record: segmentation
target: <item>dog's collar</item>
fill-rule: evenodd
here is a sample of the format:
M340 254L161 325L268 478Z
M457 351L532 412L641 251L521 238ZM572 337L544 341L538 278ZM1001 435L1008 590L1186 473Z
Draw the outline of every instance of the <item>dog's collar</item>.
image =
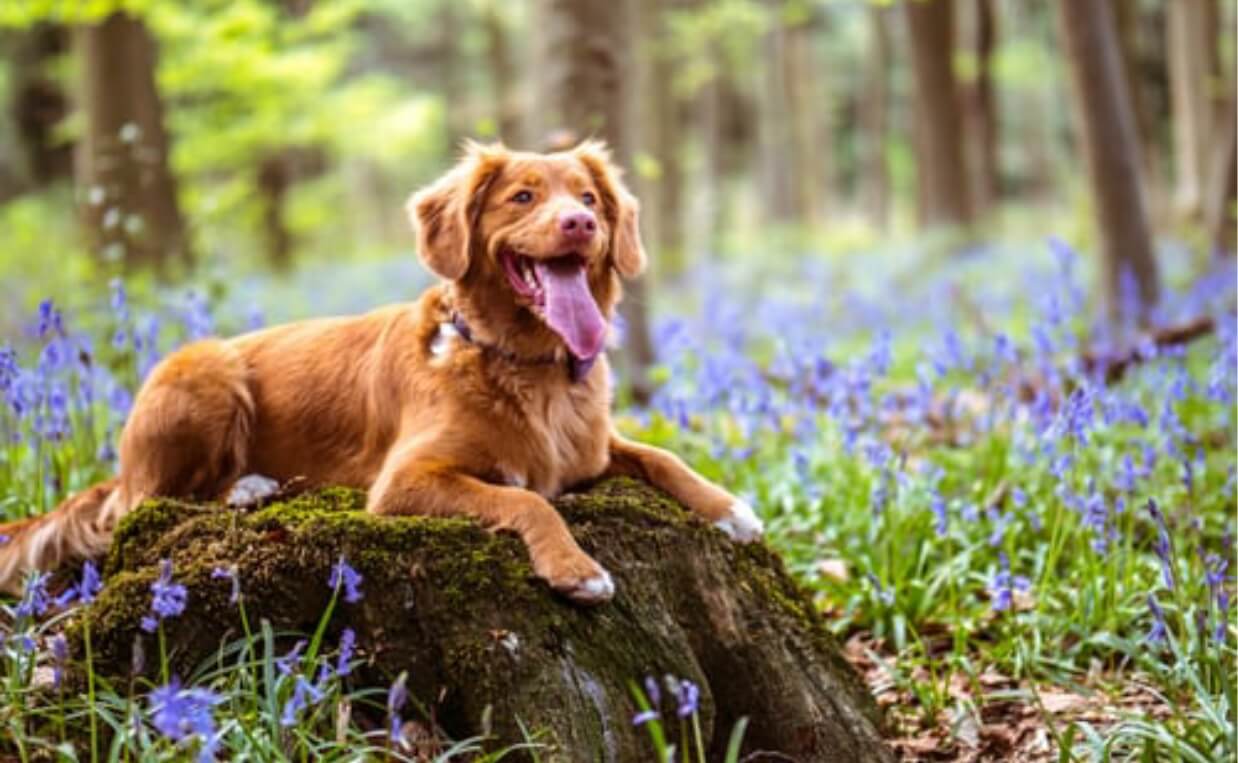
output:
M533 366L552 365L561 362L559 352L530 357L515 354L496 345L483 342L475 338L470 327L459 313L452 311L450 323L442 324L444 328L448 327L464 340L485 352L495 355L507 362L517 365ZM574 384L582 381L596 362L596 357L585 360L578 359L568 351L566 363L569 378Z

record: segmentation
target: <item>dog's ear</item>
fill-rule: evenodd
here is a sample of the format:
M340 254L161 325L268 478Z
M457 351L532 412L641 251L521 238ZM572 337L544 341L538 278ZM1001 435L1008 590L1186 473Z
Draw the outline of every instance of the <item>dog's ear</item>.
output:
M458 280L468 272L474 233L488 190L506 163L507 151L500 145L484 146L468 143L464 157L456 167L430 186L413 194L405 207L416 233L418 254L428 269L446 280Z
M611 233L610 250L615 269L625 278L631 279L640 275L646 267L647 257L641 241L639 229L639 203L620 180L621 171L611 162L609 150L599 141L586 141L574 150L577 159L586 167L598 188Z

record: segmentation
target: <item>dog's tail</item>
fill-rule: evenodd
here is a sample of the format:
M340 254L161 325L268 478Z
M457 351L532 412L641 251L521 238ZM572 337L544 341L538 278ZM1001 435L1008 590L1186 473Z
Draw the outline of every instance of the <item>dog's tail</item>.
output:
M108 503L118 501L118 478L112 478L71 496L53 510L41 516L0 524L0 590L15 594L20 594L25 574L31 570L48 571L67 561L97 556L107 549L111 540L113 523L108 518L115 515Z

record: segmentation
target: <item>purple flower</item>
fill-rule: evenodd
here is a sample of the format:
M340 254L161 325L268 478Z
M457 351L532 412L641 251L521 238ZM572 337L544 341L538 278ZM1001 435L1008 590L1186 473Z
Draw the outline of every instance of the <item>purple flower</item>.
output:
M948 514L945 500L935 488L930 495L930 508L935 518L935 531L938 537L945 537L948 530Z
M696 684L687 680L680 680L676 688L677 712L678 717L685 718L697 713L699 704L700 690Z
M644 683L645 695L651 707L636 714L632 720L632 726L640 726L653 720L660 718L659 708L661 704L661 691L657 680L652 676L646 676Z
M63 679L64 668L68 658L68 647L66 638L62 633L58 633L50 639L50 648L53 661L53 687L60 688Z
M239 579L235 567L217 567L212 570L212 579L228 579L231 583L231 589L229 602L235 604L239 601L241 593Z
M341 634L340 640L339 651L336 664L336 672L340 677L350 675L352 669L351 662L354 655L356 636L355 631L351 628L345 628Z
M632 719L632 725L638 727L659 718L660 716L659 712L653 709L649 709L635 714Z
M55 599L55 607L64 608L70 606L75 600L84 605L93 602L102 587L102 583L96 567L93 561L87 560L83 565L81 580L76 584L69 586Z
M1163 582L1168 589L1172 591L1175 587L1175 578L1173 568L1172 547L1165 519L1154 500L1149 499L1146 507L1157 528L1157 537L1153 544L1153 549L1161 562Z
M296 725L300 712L310 705L320 702L324 696L322 691L311 683L302 675L297 675L293 695L285 704L281 713L280 724L285 727L290 727Z
M407 700L406 673L401 673L389 689L387 699L387 709L390 721L389 727L390 731L390 739L393 743L404 744L403 724L399 712Z
M1030 582L1025 576L1013 576L1009 569L1009 561L1004 553L1000 558L1001 568L995 575L988 588L989 594L992 600L992 608L996 613L1010 609L1013 604L1013 597L1015 592L1027 592L1030 588Z
M88 604L94 601L102 587L102 582L96 566L93 561L88 560L83 564L82 574L82 578L78 586L78 591L79 599L83 604Z
M161 735L177 743L196 738L201 741L198 756L199 762L214 760L218 742L212 708L224 701L222 696L203 688L182 689L177 678L167 685L151 691L148 699L152 724Z
M15 615L19 618L31 617L45 613L53 601L47 591L48 575L40 572L34 572L28 579L25 586L22 599L15 608Z
M348 603L356 603L362 599L362 594L359 587L364 577L348 564L343 555L339 560L332 568L328 583L329 587L337 591L342 585L345 591L344 601Z
M41 302L38 307L38 335L41 339L50 331L60 334L64 333L62 318L60 311L55 308L53 300L48 299Z
M1147 602L1150 610L1153 616L1153 625L1146 638L1149 641L1156 643L1165 640L1167 633L1165 614L1154 594L1149 593L1147 597Z
M172 582L172 563L170 559L161 559L160 564L160 575L151 585L152 596L151 609L153 614L143 618L141 625L142 629L148 632L154 632L162 620L180 615L185 609L187 598L187 589L183 585Z
M306 646L308 642L303 639L298 641L290 651L282 657L276 659L276 663L279 670L283 675L291 675L297 670L302 651Z
M1134 466L1134 462L1130 454L1124 455L1116 478L1114 484L1117 489L1129 493L1134 492L1137 484L1138 474Z
M886 606L892 606L895 600L894 588L886 588L881 582L873 573L869 572L867 577L877 595L879 600Z

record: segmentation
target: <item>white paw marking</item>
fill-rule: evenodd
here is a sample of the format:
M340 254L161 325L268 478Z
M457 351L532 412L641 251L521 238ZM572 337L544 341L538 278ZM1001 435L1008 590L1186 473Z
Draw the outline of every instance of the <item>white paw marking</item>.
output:
M599 575L586 579L575 588L571 595L574 600L584 603L598 603L607 601L613 597L616 588L608 571L602 570Z
M227 495L226 502L230 507L250 507L275 494L279 491L281 485L278 481L259 474L249 474L236 481Z
M732 540L743 543L749 543L759 540L764 530L764 525L747 503L742 500L738 500L730 506L730 516L715 523L716 527L728 535Z

